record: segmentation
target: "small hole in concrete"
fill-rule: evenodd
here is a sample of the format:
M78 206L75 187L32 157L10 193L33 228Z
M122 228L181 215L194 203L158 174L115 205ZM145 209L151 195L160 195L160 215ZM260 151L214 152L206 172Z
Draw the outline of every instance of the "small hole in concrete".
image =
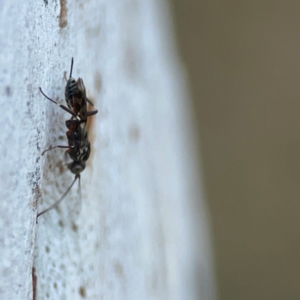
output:
M86 298L86 292L85 287L81 286L79 289L79 293L82 298Z
M11 94L11 90L10 86L6 86L5 91L6 91L6 95L9 97Z
M72 223L72 229L74 232L78 232L78 225L76 223Z

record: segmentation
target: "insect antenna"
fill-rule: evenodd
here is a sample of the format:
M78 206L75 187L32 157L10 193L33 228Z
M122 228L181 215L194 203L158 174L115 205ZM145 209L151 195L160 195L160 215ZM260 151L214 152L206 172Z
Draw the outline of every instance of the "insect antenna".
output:
M69 80L72 76L73 64L73 58L72 56L71 63L70 73Z
M79 176L79 180L78 187L80 200L82 203L82 198L81 185L81 179Z
M45 210L41 212L37 215L37 219L36 219L38 222L38 218L43 214L51 210L56 207L63 201L65 197L71 189L74 184L78 178L80 183L80 174L76 174L75 178L70 186L66 191L55 203Z
M79 199L79 205L78 207L80 211L82 208L82 197L81 182L81 177L79 177L78 184L77 193L79 196L78 201Z

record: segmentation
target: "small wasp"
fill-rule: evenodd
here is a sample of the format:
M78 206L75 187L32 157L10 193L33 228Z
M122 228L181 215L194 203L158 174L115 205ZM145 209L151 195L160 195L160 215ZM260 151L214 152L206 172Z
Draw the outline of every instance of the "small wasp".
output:
M66 133L68 141L68 145L59 145L51 147L44 151L43 150L42 156L46 152L55 148L67 148L66 152L73 161L67 165L68 169L75 175L73 182L63 195L51 206L37 215L37 218L60 204L71 189L77 179L79 179L79 185L80 183L80 174L85 168L86 162L90 155L90 143L88 140L88 134L86 128L87 118L93 115L97 114L98 110L87 111L87 103L93 104L86 96L86 90L82 79L80 78L76 81L72 77L73 59L72 57L70 75L65 90L65 95L67 106L59 104L54 100L45 95L41 88L39 88L42 95L52 102L58 105L67 112L71 114L71 118L65 122L68 129Z

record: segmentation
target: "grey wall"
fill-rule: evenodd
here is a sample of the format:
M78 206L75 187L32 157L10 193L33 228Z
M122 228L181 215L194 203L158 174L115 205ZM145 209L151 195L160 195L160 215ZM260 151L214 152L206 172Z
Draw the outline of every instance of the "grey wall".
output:
M300 87L299 83L300 65L300 4L296 1L186 1L172 0L178 41L182 57L189 72L199 136L201 140L201 144L205 186L212 218L213 234L220 300L240 299L244 300L261 299L300 299L299 275L300 225L300 175Z

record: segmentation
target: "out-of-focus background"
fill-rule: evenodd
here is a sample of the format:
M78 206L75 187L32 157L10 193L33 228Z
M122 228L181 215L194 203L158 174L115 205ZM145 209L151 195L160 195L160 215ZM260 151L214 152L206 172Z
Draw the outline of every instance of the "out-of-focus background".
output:
M198 131L201 142L201 160L207 200L211 216L216 273L220 300L253 300L300 299L300 183L300 5L299 1L238 1L172 0L171 4L174 12L174 21L181 57L186 66L193 98Z

